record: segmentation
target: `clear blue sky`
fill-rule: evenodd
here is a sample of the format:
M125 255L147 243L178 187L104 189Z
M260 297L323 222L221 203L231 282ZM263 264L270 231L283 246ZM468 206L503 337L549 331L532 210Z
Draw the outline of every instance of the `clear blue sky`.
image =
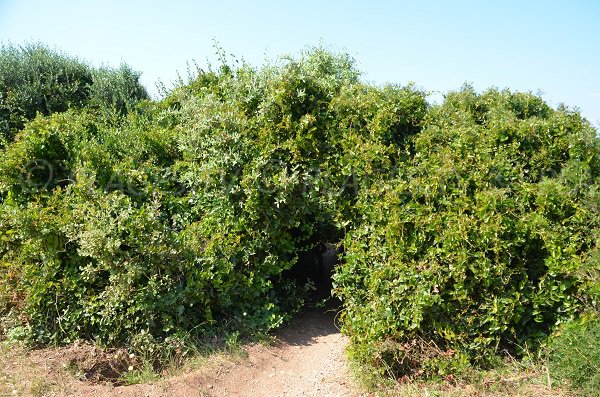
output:
M501 1L375 1L358 3L349 1L194 1L114 0L98 1L0 0L0 41L19 44L29 40L39 40L78 56L94 64L118 65L123 60L143 73L142 80L152 92L157 78L169 82L175 78L177 70L185 71L186 60L194 59L203 64L208 59L215 61L213 39L217 40L226 51L257 65L283 54L294 54L308 45L324 43L333 49L346 51L356 58L365 80L377 83L404 83L413 81L426 90L442 92L458 88L465 82L471 82L479 91L491 86L544 93L544 98L554 106L561 102L578 107L589 120L600 127L600 0L546 1L541 0Z

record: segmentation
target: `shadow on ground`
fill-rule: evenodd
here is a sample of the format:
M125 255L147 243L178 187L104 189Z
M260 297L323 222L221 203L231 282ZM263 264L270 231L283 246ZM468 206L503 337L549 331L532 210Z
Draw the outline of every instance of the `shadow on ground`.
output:
M303 310L300 315L295 318L281 330L275 333L275 335L279 343L295 346L306 345L312 345L316 340L319 337L340 333L339 312L341 309L339 302L330 302L323 308L308 307Z

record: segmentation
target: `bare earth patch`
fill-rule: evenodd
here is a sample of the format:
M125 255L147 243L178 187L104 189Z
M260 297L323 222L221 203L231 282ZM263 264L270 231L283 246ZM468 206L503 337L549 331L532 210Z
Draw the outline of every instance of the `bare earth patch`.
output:
M208 395L217 397L226 396L252 396L256 397L279 396L355 396L359 394L353 389L349 376L345 355L346 339L335 326L333 317L311 309L296 320L279 335L277 345L268 347L259 345L252 346L248 350L249 358L246 363L228 368L223 372L208 380Z
M349 376L345 354L346 338L342 336L335 324L334 314L310 309L277 334L274 343L269 346L258 344L249 345L244 348L248 358L235 360L217 356L208 359L200 369L151 383L125 386L116 386L108 382L126 363L120 359L124 353L116 351L107 353L86 345L64 348L36 350L30 352L2 350L3 358L0 364L0 395L63 396L117 396L121 397L138 396L187 396L249 396L253 397L270 396L318 396L347 397L360 395L353 387Z

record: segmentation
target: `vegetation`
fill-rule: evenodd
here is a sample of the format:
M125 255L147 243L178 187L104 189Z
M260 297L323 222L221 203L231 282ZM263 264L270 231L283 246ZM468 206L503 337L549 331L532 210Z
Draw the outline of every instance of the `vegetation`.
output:
M551 341L549 360L551 373L556 380L569 386L576 391L578 395L585 396L597 395L600 388L600 320L595 317L574 321L563 326Z
M106 68L94 69L77 59L53 50L40 43L31 43L23 46L3 45L0 49L0 147L12 139L28 120L35 118L38 113L47 116L57 112L63 112L70 108L81 108L91 103L104 109L115 106L122 111L135 102L148 96L146 89L138 82L139 74L132 70L126 64L117 70Z
M354 355L386 371L416 374L445 375L473 363L486 366L494 363L500 353L522 356L524 350L535 349L551 333L554 326L575 317L594 294L598 267L592 255L597 249L599 219L598 207L599 147L595 131L576 113L564 109L552 110L536 96L491 90L479 95L468 88L449 94L443 104L430 110L421 131L410 144L412 155L396 178L374 185L356 204L364 221L347 234L345 263L335 277L345 305L345 325L354 342Z
M4 46L0 55L1 116L5 145L0 162L0 310L11 333L34 343L67 343L83 338L112 346L125 345L148 358L180 349L185 343L230 329L251 333L276 328L304 303L308 289L299 274L308 274L310 264L303 259L318 243L337 243L342 253L334 279L334 293L342 300L344 332L350 336L352 357L385 376L435 377L452 375L472 367L493 367L509 355L519 357L542 346L559 324L566 323L595 308L599 292L598 275L600 143L593 128L579 114L564 107L552 108L536 95L491 89L480 94L467 86L448 95L440 106L426 103L426 93L411 86L364 84L350 57L317 48L259 69L246 64L199 71L193 79L172 89L164 99L150 102L130 67L93 69L80 62L37 45L26 47Z

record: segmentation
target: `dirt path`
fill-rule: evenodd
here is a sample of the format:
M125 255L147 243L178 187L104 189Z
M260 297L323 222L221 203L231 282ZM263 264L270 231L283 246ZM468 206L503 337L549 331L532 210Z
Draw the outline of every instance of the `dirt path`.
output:
M215 377L208 386L208 395L217 397L234 396L251 396L255 397L282 396L330 396L334 397L355 396L349 378L344 351L347 341L335 326L333 315L310 309L278 335L278 343L272 347L253 346L248 349L249 358L247 362L230 368Z
M247 354L244 358L215 354L184 373L148 383L116 387L108 383L93 384L88 381L81 381L68 367L73 358L82 363L92 362L101 363L105 353L90 345L37 350L12 350L0 343L0 396L99 397L272 397L316 396L321 397L357 397L362 394L351 383L344 352L347 342L335 326L334 314L312 309L298 317L276 335L276 344L268 346L256 344L243 347ZM545 384L545 378L538 373L523 370L513 373L493 372L476 384L446 384L432 385L416 383L398 384L398 388L386 390L390 396L417 396L438 395L459 397L476 396L489 397L524 396L565 397L569 394L558 389L548 389Z
M116 387L109 384L92 384L78 380L64 370L69 360L76 355L94 356L94 349L70 348L47 349L24 355L6 355L12 357L0 365L0 395L38 396L151 397L189 397L193 396L228 397L238 396L249 397L285 396L352 397L360 395L352 386L345 357L346 338L342 336L335 324L334 312L314 309L309 309L276 334L275 344L269 345L255 344L243 347L248 357L237 360L222 360L186 373L150 383Z

